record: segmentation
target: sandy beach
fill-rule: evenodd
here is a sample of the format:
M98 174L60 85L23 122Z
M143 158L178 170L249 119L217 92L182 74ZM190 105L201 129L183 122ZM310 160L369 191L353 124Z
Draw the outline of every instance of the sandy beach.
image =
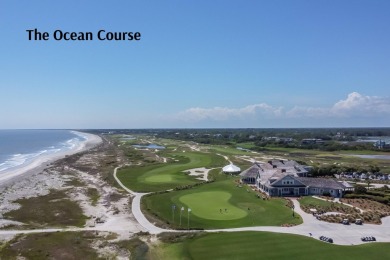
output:
M45 232L51 228L59 230L97 231L112 232L116 234L117 240L129 239L133 234L144 230L135 220L131 211L131 196L123 193L115 187L107 183L105 174L102 169L112 162L117 162L116 153L110 153L112 144L107 140L96 135L78 132L76 133L83 136L87 139L70 151L41 159L9 174L9 178L1 180L0 189L0 231L11 228L15 229L38 230ZM71 224L58 224L60 220L68 219L67 215L72 217L73 212L69 212L61 207L54 206L47 208L37 206L39 211L50 213L49 211L57 212L56 215L51 216L51 220L56 219L53 223L30 222L29 215L20 214L18 218L9 217L5 214L25 207L18 200L37 198L45 200L44 196L51 194L58 194L62 194L56 205L63 203L76 202L77 206L72 206L72 211L76 211L77 218L87 217L82 227L77 227ZM1 233L0 241L8 241L16 235ZM110 246L102 247L98 249L112 253ZM83 213L77 213L79 207ZM111 169L107 174L112 174ZM47 204L53 202L49 200ZM65 158L66 154L70 156Z
M29 163L29 164L18 167L13 168L0 174L0 187L8 186L8 185L33 174L42 171L52 163L67 156L80 152L88 150L96 146L102 142L102 138L96 135L77 131L72 131L76 134L87 139L81 142L71 150L50 154L45 156L41 156Z

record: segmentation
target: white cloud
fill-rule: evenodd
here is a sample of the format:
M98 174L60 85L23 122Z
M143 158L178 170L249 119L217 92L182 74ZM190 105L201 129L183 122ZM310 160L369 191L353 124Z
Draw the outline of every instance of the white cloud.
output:
M259 104L249 105L248 106L240 108L217 107L211 108L202 108L198 107L194 108L190 108L178 114L177 118L187 121L197 121L208 120L223 121L231 119L239 119L252 118L257 116L272 117L278 117L282 115L282 107L273 107L264 103Z
M227 121L237 119L249 120L260 119L275 119L279 120L297 118L314 118L318 119L325 118L329 123L332 118L351 118L376 117L390 114L390 98L386 97L370 96L365 96L356 92L352 92L343 100L336 102L333 106L327 107L304 107L296 106L286 112L282 107L274 107L265 103L250 105L240 108L219 107L209 108L204 108L198 107L190 108L177 114L174 118L183 121L195 122L204 121Z
M349 115L359 113L364 113L367 115L371 114L386 113L390 113L390 99L385 97L371 96L364 96L356 92L354 92L349 94L347 98L338 102L332 107L330 111L335 114L339 114L340 113L345 115Z
M370 96L365 96L355 92L348 94L346 99L338 101L331 107L326 108L316 107L301 107L297 106L286 112L286 117L322 117L326 118L333 117L350 117L355 116L359 117L364 116L373 116L373 117L384 114L390 114L390 99L386 97Z
M324 108L312 107L302 107L296 106L290 110L286 112L285 116L288 118L305 117L325 117L329 116L329 109Z

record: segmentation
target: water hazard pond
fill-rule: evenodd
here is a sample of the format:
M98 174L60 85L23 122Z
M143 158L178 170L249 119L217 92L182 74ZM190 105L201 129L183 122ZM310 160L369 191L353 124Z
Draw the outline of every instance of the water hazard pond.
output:
M349 154L347 155L352 156L365 159L375 159L390 160L390 155L365 155L353 154Z
M155 144L151 144L145 145L135 144L137 145L132 145L133 147L145 149L166 149L164 148L166 147L162 146Z

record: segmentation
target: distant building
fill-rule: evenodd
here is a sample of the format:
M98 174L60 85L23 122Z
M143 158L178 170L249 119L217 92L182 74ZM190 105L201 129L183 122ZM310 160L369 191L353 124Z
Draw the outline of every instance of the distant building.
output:
M301 140L301 144L305 145L316 144L324 144L324 140L320 139L311 138L309 139L303 139Z
M383 149L390 148L390 143L386 143L385 141L380 140L378 141L373 144L376 148L381 149Z
M289 137L263 137L262 140L267 141L279 142L286 143L290 143L294 141L294 139Z

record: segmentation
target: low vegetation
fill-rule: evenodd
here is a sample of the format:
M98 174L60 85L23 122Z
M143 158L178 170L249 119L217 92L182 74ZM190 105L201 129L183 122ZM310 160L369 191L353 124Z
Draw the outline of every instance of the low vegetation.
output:
M72 259L76 260L83 259L90 260L109 259L145 259L149 249L148 245L137 236L127 240L116 241L116 234L107 232L98 232L87 231L83 232L66 232L44 233L24 235L19 235L2 245L0 252L0 259Z
M93 240L97 238L92 232L59 232L55 233L43 233L17 236L12 240L5 244L0 252L0 259L87 259L105 259L99 257L96 251L92 248L91 243Z
M329 212L337 212L346 214L361 213L358 209L348 206L338 202L328 201L322 200L307 196L308 197L303 197L299 199L299 200L302 210L309 214L313 213L312 212L311 209L315 209L317 213L321 214Z
M385 185L384 187L375 189L368 189L361 185L356 185L355 188L354 193L349 193L344 196L345 198L352 199L366 199L384 204L389 205L390 205L390 191L389 187Z
M381 224L381 218L385 217L390 215L390 207L377 202L370 201L365 199L341 199L341 203L337 202L320 200L312 197L304 197L300 199L301 207L305 212L310 214L312 213L310 209L316 209L318 219L332 223L341 223L344 219L348 219L350 223L355 223L356 219L361 219L364 223L377 224ZM336 212L338 214L325 214L323 213ZM349 204L353 206L353 207L341 204L343 203ZM362 213L359 209L363 209Z
M88 188L86 192L88 197L89 197L91 201L91 205L93 206L97 206L96 205L100 197L100 195L99 191L95 188Z
M58 190L52 190L48 195L18 200L14 202L21 204L20 208L4 214L5 218L21 222L27 224L22 228L60 227L69 226L83 227L87 218L83 213L79 205L75 202L70 200L64 191Z

